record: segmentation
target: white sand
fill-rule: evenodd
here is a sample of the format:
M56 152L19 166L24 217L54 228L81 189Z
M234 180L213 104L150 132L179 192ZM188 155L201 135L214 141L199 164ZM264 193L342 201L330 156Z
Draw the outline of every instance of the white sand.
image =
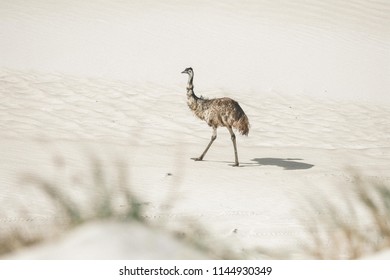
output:
M23 179L26 174L37 174L67 190L76 199L95 188L91 178L91 154L103 163L106 179L114 184L118 168L128 174L131 188L144 205L144 214L149 221L180 232L189 232L194 224L202 227L208 240L226 244L237 252L248 251L258 247L286 249L295 257L300 257L300 239L306 231L296 219L324 213L307 213L302 204L304 199L321 202L325 196L341 200L340 191L348 190L354 185L351 167L370 180L390 185L390 81L390 35L389 5L359 1L295 4L266 1L236 5L230 1L211 5L207 2L190 5L172 1L162 4L155 0L133 5L110 1L92 2L65 1L62 5L40 0L31 5L22 1L3 1L0 5L0 91L2 100L0 106L0 191L2 232L14 227L43 231L56 220L53 208ZM233 149L228 132L225 128L218 129L218 137L203 162L194 162L189 158L200 155L209 140L211 131L206 124L194 117L187 107L185 97L186 77L179 73L187 66L195 68L195 92L210 97L228 96L237 100L248 115L251 125L249 137L238 137L238 149L241 168L229 167L233 160ZM21 253L20 258L73 258L68 250L65 255ZM134 255L109 254L106 258L137 258L139 251ZM164 258L164 252L146 254L151 258ZM118 161L127 162L128 168L117 166ZM20 204L29 212L20 211Z
M137 223L125 223L101 221L80 226L67 235L63 239L47 242L41 246L37 246L27 250L9 256L10 259L79 259L86 260L90 259L94 260L103 259L137 259L141 260L148 259L207 259L208 255L202 254L194 248L183 244L170 235L163 231L149 228Z

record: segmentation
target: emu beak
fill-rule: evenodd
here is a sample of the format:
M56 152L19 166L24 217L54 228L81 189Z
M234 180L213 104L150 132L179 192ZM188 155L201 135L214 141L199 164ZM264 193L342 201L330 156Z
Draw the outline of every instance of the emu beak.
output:
M187 73L187 71L185 70L180 73Z

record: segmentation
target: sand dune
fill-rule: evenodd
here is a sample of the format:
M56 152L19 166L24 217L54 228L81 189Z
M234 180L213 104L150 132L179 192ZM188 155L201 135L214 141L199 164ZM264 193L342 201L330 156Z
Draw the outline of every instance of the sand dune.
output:
M0 96L0 179L1 237L16 228L28 235L38 233L51 236L62 222L53 204L25 178L37 176L63 190L88 213L93 205L95 196L105 195L96 186L93 176L96 161L102 166L104 181L115 186L118 182L118 172L128 175L130 190L140 199L145 220L165 229L163 234L180 253L170 257L199 258L210 255L181 248L167 232L185 235L195 234L206 243L226 247L244 258L263 257L256 249L285 252L284 257L298 258L309 257L300 249L308 227L301 223L326 219L330 213L318 209L308 213L305 200L321 206L326 199L345 207L344 194L354 191L356 173L368 181L390 186L390 128L389 69L390 24L388 3L360 1L277 1L245 1L238 4L232 1L186 3L173 1L144 1L140 4L117 1L68 1L55 3L48 1L3 1L0 5ZM218 137L203 162L194 162L189 158L200 155L209 140L212 131L206 124L195 118L186 105L185 93L186 77L179 73L187 66L195 68L195 92L210 98L228 96L238 101L250 119L251 129L248 137L237 137L241 168L230 167L234 159L229 132L225 128L218 129ZM68 234L58 247L5 256L5 258L77 258L79 241L95 231L86 225L86 230ZM165 248L155 249L145 246L144 258L163 258L171 253ZM141 251L127 254L111 253L106 258L137 258ZM362 214L357 227L372 228L372 220ZM55 251L69 243L75 246L62 255ZM327 232L337 231L333 225L324 226ZM150 232L151 238L157 238L158 232ZM113 191L112 195L120 200L120 194Z
M329 0L325 1L246 1L238 5L236 1L219 1L212 3L201 1L193 3L174 0L166 1L144 1L138 4L119 1L74 1L52 2L43 0L30 3L23 1L2 1L0 10L2 42L0 49L1 56L0 67L51 72L60 72L80 76L95 76L144 83L156 83L167 86L180 84L177 75L178 70L191 66L197 70L199 89L230 89L238 94L249 91L264 92L272 90L290 95L301 94L312 96L336 97L349 100L363 99L389 102L389 62L390 30L389 5L380 1L370 2L362 0L346 1Z

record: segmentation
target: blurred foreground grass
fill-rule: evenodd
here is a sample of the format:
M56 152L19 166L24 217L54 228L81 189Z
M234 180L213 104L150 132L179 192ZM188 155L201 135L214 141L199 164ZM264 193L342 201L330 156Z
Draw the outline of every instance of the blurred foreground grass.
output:
M51 239L57 238L76 227L89 222L105 220L113 220L125 223L137 222L154 231L167 233L180 242L214 259L238 259L241 258L227 247L217 242L209 240L209 235L206 229L195 221L189 219L186 230L174 230L165 225L166 221L162 219L156 223L149 220L144 212L145 203L132 192L128 176L130 168L123 162L117 161L116 166L106 166L98 158L91 157L89 161L90 169L88 176L82 180L85 184L75 191L71 191L65 183L59 179L53 181L37 174L24 174L21 181L23 188L27 186L40 194L39 198L44 197L42 207L53 209L52 222L32 228L25 224L33 220L26 202L30 199L22 194L22 200L12 206L19 209L20 223L16 226L2 232L0 236L0 257L17 250L26 247ZM164 211L170 211L172 206L168 207L165 205L175 203L173 197L168 197L164 204ZM166 212L163 216L170 216Z
M321 200L321 202L308 200L309 202L304 210L306 216L302 223L306 229L305 239L302 243L304 252L313 259L357 259L374 254L385 249L390 249L390 187L371 179L366 179L355 171L350 171L353 179L353 189L342 191L340 197L334 197L324 196ZM316 215L310 215L310 213L316 213Z
M36 174L28 174L23 176L21 183L28 185L39 192L55 210L53 220L58 222L45 228L11 227L0 236L0 256L24 247L29 246L60 235L79 225L93 221L110 219L125 222L136 221L152 229L157 227L164 230L187 245L215 259L236 259L257 258L284 259L295 258L284 252L283 248L277 253L255 248L238 252L232 250L228 244L223 244L211 238L204 226L198 221L191 221L191 226L185 231L174 231L165 226L162 220L160 224L152 223L146 219L144 213L144 204L131 190L128 175L128 165L119 161L115 167L115 180L110 180L106 168L97 158L90 158L90 188L83 188L81 193L73 194L60 182L49 180ZM371 180L367 180L360 176L355 175L352 189L347 190L333 197L325 196L314 201L307 198L300 221L304 231L304 238L298 242L302 245L300 255L312 259L357 259L390 247L390 188ZM28 218L30 213L26 205L13 205L22 209L22 213ZM82 195L82 200L78 199L77 195ZM264 244L259 244L258 248L262 248Z
M54 182L37 174L23 174L20 184L26 187L34 188L34 191L39 192L47 203L41 207L53 208L55 213L53 219L53 224L42 225L47 228L34 229L23 226L14 226L2 233L0 237L0 255L5 254L30 245L35 244L44 240L60 234L81 224L95 220L112 219L123 221L136 221L147 224L142 215L142 205L130 190L126 171L127 167L125 163L118 163L116 176L117 180L108 182L103 166L99 160L95 159L91 159L91 182L94 189L84 187L82 195L85 198L82 203L79 197L72 196L68 188L58 181ZM19 220L33 220L30 216L29 210L27 205L29 200L26 193L24 200L15 203L13 207L18 208L22 216Z

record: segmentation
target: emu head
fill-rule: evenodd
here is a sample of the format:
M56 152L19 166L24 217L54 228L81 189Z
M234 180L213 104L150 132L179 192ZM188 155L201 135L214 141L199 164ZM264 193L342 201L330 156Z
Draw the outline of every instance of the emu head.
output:
M191 76L193 75L193 70L190 66L189 68L187 68L182 72L180 73L185 73Z

